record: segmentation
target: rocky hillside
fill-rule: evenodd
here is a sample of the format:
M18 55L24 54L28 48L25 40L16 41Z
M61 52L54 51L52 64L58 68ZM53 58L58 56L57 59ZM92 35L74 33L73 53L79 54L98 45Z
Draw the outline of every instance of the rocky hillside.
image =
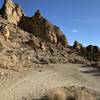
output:
M39 10L38 9L32 17L25 16L24 12L23 11L19 5L14 3L12 0L4 0L4 2L3 6L0 10L0 99L5 100L100 100L100 95L99 89L100 85L98 84L100 80L100 69L99 71L100 65L100 48L96 46L90 45L86 47L85 47L80 43L76 41L74 42L73 46L70 46L64 34L59 27L55 25L50 22L45 18L43 16ZM95 89L95 91L94 91L91 89ZM93 67L90 66L92 65ZM35 98L40 98L38 99Z
M43 42L37 38L34 34L29 33L10 23L6 20L1 17L0 18L0 25L1 27L7 25L8 25L9 30L10 34L9 38L6 41L4 35L1 31L1 28L0 31L0 67L4 68L15 69L19 67L29 67L34 65L34 63L39 64L59 63L66 63L70 62L75 63L87 63L85 59L80 56L78 56L74 53L71 53L70 49L68 48L62 47L64 46L59 46L56 44L47 43Z
M25 16L24 13L19 5L12 2L12 0L4 0L4 2L3 6L0 11L0 55L0 66L4 68L10 68L14 69L16 66L16 68L20 66L21 67L25 66L29 67L33 65L33 63L49 64L50 63L67 63L69 62L74 63L78 63L89 64L93 61L100 61L100 49L97 47L89 46L85 48L80 44L76 42L75 43L73 47L69 47L65 36L58 26L54 25L48 21L48 20L43 17L39 10L38 9L32 17Z

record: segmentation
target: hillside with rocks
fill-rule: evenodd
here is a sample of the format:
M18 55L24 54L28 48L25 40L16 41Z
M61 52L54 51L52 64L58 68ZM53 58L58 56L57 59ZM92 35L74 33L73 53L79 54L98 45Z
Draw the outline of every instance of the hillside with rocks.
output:
M10 70L18 72L18 71L23 70L25 69L23 68L34 68L35 65L44 66L49 66L52 64L66 64L66 65L70 63L73 64L82 64L85 66L91 66L96 68L100 68L100 48L97 46L90 45L86 47L85 47L80 43L76 41L74 42L73 46L71 46L69 45L66 37L59 27L50 22L45 18L43 16L39 10L38 9L32 17L30 17L26 16L21 8L18 4L16 4L11 0L4 0L4 3L1 9L0 10L0 78L3 77L1 76L6 74L1 71L4 70ZM70 100L81 100L79 99L74 99L67 99ZM93 98L90 100L98 100L91 97L89 98ZM88 100L90 99L80 99L82 100ZM57 99L58 100L66 100L64 99ZM28 99L24 99L22 100L26 100ZM56 99L52 99L52 100L56 100ZM75 96L75 94L74 93L74 98ZM83 88L82 92L84 90ZM80 98L78 97L76 97L76 98ZM4 100L6 99L1 99Z
M3 68L8 67L25 66L29 66L34 63L48 64L51 63L66 63L70 62L75 63L84 63L88 64L89 62L79 55L76 54L69 48L68 47L67 39L66 38L60 29L60 28L55 25L52 24L42 16L39 10L37 10L33 17L28 17L23 15L21 8L17 8L20 10L16 11L16 5L10 0L5 0L3 7L2 6L0 13L1 11L0 23L1 29L3 28L5 31L5 26L8 26L9 34L10 32L9 39L7 40L5 40L5 35L2 33L2 29L1 31L0 37L1 58L1 64ZM22 13L21 15L20 17L18 13ZM19 21L16 19L19 18ZM12 19L15 20L13 22ZM13 12L8 12L11 11ZM11 19L8 18L13 18Z

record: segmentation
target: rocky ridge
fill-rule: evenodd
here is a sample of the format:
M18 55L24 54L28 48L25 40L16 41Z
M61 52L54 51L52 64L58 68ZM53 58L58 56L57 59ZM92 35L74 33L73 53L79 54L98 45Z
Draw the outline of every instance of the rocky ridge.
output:
M69 48L66 37L60 29L60 28L55 25L54 25L48 21L48 20L43 17L39 10L36 11L34 15L35 16L29 17L24 15L24 13L19 5L12 2L12 0L4 0L4 2L3 6L0 11L1 16L0 19L0 25L1 27L7 25L10 33L10 36L7 38L10 40L6 41L0 29L0 48L1 54L0 52L1 57L0 59L1 63L0 65L5 68L7 67L8 68L19 66L28 66L28 67L33 65L33 63L49 64L50 63L69 63L67 62L76 63L89 64L89 65L94 61L98 62L100 61L99 57L100 59L99 53L100 55L100 50L98 47L94 46L83 47L81 44L76 41L73 46ZM92 54L92 59L91 57Z
M73 47L77 52L78 54L79 55L92 62L93 61L95 62L99 62L100 60L100 48L97 46L92 45L88 45L87 47L82 46L82 44L76 41L75 40Z
M66 38L63 33L60 29L60 28L55 25L52 24L46 19L42 16L39 10L37 10L35 14L33 15L35 16L29 17L25 16L24 13L19 5L12 2L12 0L4 0L4 2L3 6L0 11L1 14L3 18L4 18L9 21L9 22L17 25L26 31L33 34L40 39L42 40L40 41L47 42L57 44L65 46L67 46L67 42Z

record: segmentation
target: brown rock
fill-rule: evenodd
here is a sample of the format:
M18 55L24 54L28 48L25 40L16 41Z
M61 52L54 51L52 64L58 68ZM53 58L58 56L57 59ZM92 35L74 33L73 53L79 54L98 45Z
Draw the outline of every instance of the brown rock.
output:
M0 31L4 37L4 38L8 40L8 39L10 35L10 33L8 25L4 25L0 26Z
M4 0L4 2L3 6L0 11L0 13L2 16L2 17L6 19L10 22L14 24L17 24L17 21L18 23L20 19L24 14L19 5L17 4L15 4L11 1L13 0Z
M39 48L44 51L45 49L46 51L46 47L44 43L42 42L40 42L40 47Z
M80 51L80 50L82 46L79 42L75 41L73 47L75 49Z
M40 38L41 40L42 41L48 43L59 44L63 46L67 46L67 41L65 35L61 32L60 28L55 25L52 24L46 19L42 16L39 10L37 10L35 14L33 15L35 16L29 17L25 17L27 16L22 17L19 23L19 26L26 31L27 31L34 34L35 36Z
M86 47L87 52L90 53L99 53L100 51L99 47L91 45L90 45Z
M32 39L30 39L27 43L28 45L35 49L35 48L39 48L40 47L39 40L39 39L34 36L33 35Z
M90 45L86 47L86 49L87 55L89 60L94 61L100 61L100 48L96 46Z

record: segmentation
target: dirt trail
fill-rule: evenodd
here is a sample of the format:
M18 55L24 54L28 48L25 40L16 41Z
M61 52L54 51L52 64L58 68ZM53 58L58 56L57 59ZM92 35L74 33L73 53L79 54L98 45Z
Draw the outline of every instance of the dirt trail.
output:
M41 72L37 71L29 72L31 73L27 75L8 88L7 88L0 92L0 100L21 100L23 96L33 96L35 98L39 98L39 96L42 96L46 90L57 87L62 86L69 86L73 85L78 86L85 86L91 89L96 89L94 90L100 91L100 76L96 76L97 73L93 73L97 69L95 69L88 67L80 67L83 65L71 64L61 64L57 65L52 65L53 67L50 66L50 67L45 70L43 68ZM91 73L89 72L88 74L88 71L91 71Z

